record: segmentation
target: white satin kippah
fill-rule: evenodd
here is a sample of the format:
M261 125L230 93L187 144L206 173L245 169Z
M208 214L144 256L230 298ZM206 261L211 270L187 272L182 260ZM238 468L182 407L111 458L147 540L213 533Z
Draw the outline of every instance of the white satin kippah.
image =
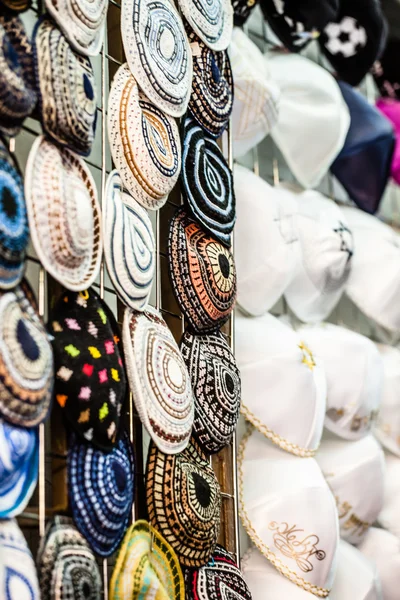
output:
M364 555L376 565L381 584L383 600L398 600L400 587L400 541L397 537L385 530L376 528L371 528L359 548Z
M381 526L395 535L400 539L400 461L397 456L386 454L385 457L386 469L384 487L384 500L382 509L378 518L378 521Z
M400 458L400 350L394 347L385 345L377 344L383 363L384 376L382 398L374 431L376 437L385 448Z
M330 595L330 600L386 600L382 595L381 584L377 570L373 562L369 560L355 547L343 540L341 540L339 545L337 570L333 586Z

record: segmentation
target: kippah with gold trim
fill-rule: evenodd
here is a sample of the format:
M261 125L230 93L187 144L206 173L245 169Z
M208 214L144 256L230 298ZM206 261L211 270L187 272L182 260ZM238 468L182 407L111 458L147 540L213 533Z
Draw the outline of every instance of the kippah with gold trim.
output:
M130 72L126 62L118 70L112 82L108 104L108 134L112 156L125 187L142 206L152 210L160 208L165 202L169 193L177 182L181 167L181 155L179 131L175 120L167 115L148 99L140 89L138 83Z
M147 507L151 524L158 529L177 554L182 565L193 567L201 566L209 560L215 549L220 527L221 514L221 496L219 484L208 460L200 452L197 446L192 441L182 453L174 455L165 455L153 443L150 447L147 466L146 481Z

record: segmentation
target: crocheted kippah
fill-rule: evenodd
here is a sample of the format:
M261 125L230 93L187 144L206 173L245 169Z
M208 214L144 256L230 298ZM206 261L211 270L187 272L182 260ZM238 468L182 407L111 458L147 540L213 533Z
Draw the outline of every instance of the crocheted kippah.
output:
M72 518L57 516L47 526L46 533L40 544L37 560L40 587L43 600L97 600L101 599L102 583L100 573L94 556L86 541L73 525Z
M83 292L64 292L50 316L49 329L54 338L53 343L55 366L55 398L60 406L69 425L84 439L91 442L97 447L109 451L115 444L118 434L121 410L126 391L126 380L119 347L120 331L111 311L94 290L91 288Z
M26 249L29 240L28 221L22 179L18 168L8 152L0 137L0 289L7 289L15 287L20 281L24 273Z
M234 15L234 24L237 26L242 26L246 22L255 6L256 6L259 0L232 0L232 3Z
M32 427L37 425L47 417L51 401L54 377L52 348L46 331L32 303L33 294L24 281L22 286L0 294L0 412L6 420L16 425L27 427Z
M228 55L226 51L217 52L207 47L194 32L188 30L188 38L191 45L193 56L193 77L192 92L188 107L191 113L196 120L208 134L215 138L219 137L227 126L232 111L234 94L232 71Z
M9 11L12 13L18 13L23 12L29 9L32 3L31 0L0 0L0 9L5 11Z
M227 48L231 40L233 24L233 9L230 0L179 0L179 6L185 18L188 22L191 30L195 32L196 37L200 38L209 48L215 51L222 51Z
M186 595L186 600L220 600L223 598L231 598L237 600L251 600L252 596L243 576L232 555L220 545L217 545L214 553L210 561L205 565L197 569L187 569L185 573Z
M151 528L148 522L140 520L133 524L126 533L120 549L110 584L110 600L124 600L137 598L143 600L185 600L185 589L183 577L177 556L171 547L156 530Z
M0 419L0 519L4 519L19 515L27 505L37 483L38 471L38 432L36 428L28 429L14 426Z
M232 174L222 153L216 141L207 136L194 119L188 117L183 121L182 132L183 143L182 160L182 172L181 177L183 193L190 210L198 222L217 239L226 245L230 245L231 235L236 219L236 206Z
M227 321L233 309L236 296L236 271L233 256L222 244L204 232L198 224L188 216L184 209L178 209L171 221L168 242L168 252L171 282L177 301L190 325L197 332L207 332L215 330Z
M60 149L41 135L35 140L30 152L25 173L25 192L31 239L37 254L45 269L66 288L75 291L82 291L91 286L99 272L102 254L101 215L95 183L88 167L82 159L66 149Z
M14 520L0 521L0 597L4 600L40 600L39 586L38 584L35 565L33 558L23 534Z
M194 443L190 443L183 452L175 455L167 455L158 450L153 443L150 447L147 466L146 485L147 507L151 524L158 529L177 554L182 565L194 567L204 565L214 552L219 533L221 514L221 498L219 484L209 462Z
M150 219L146 211L127 193L123 189L123 185L119 173L115 170L110 173L107 181L102 213L103 217L104 249L108 272L111 280L122 302L129 307L136 310L144 310L149 300L153 281L155 266L155 241Z
M0 20L0 130L7 135L13 136L17 134L24 119L32 113L37 101L37 95L35 89L32 48L23 24L19 16L1 15Z
M218 452L229 443L235 430L239 416L241 393L240 373L237 367L235 357L222 333L218 332L206 335L194 335L186 330L181 341L180 348L189 372L195 397L195 415L193 431L193 435L204 452L210 454Z
M36 75L39 98L39 110L44 131L59 144L85 156L89 155L94 139L97 113L96 108L96 94L94 73L89 59L75 52L71 47L67 39L50 18L44 16L38 20L33 33L33 45Z
M96 553L104 557L110 556L118 547L122 539L130 518L134 496L134 462L132 446L127 436L124 434L111 452L106 454L85 443L74 440L68 452L68 487L70 506L76 526Z
M160 208L166 201L169 193L177 182L181 167L181 155L179 131L175 120L163 112L144 95L125 62L118 70L112 82L108 104L108 135L112 157L126 188L141 205L152 210Z
M81 54L88 56L94 56L98 54L103 43L104 33L104 26L107 15L108 4L107 0L68 0L45 0L46 7L49 12L65 35L74 49Z
M124 49L129 67L135 79L150 101L163 111L172 116L178 117L183 115L186 110L191 91L192 77L192 56L182 21L172 2L161 2L157 0L123 0L121 8L121 31Z
M187 446L191 433L194 414L194 399L189 375L179 349L167 325L158 311L149 307L145 312L141 313L126 309L124 319L123 332L124 348L127 372L134 402L142 422L157 445L162 451L170 454L180 452Z

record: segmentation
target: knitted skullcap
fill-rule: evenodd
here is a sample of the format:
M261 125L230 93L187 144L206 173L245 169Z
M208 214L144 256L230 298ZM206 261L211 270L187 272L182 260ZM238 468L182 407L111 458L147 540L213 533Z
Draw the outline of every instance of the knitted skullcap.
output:
M197 221L216 238L226 245L230 246L231 234L236 220L236 206L232 173L216 141L210 138L192 118L188 117L183 121L182 134L183 141L182 164L182 172L181 176L183 193L190 210Z
M226 50L230 42L232 33L233 23L233 9L230 0L179 0L179 7L194 33L206 46L215 51L221 51Z
M231 598L235 600L251 600L252 596L243 576L232 555L225 549L221 546L217 545L215 551L210 560L207 564L197 569L187 569L185 573L185 578L187 594L187 600L220 600L223 598Z
M163 454L153 443L150 447L147 466L146 483L147 506L151 525L157 528L176 553L182 565L192 567L201 566L206 563L214 552L219 533L221 517L221 497L219 484L209 462L194 443L190 443L184 451L175 455Z
M227 51L218 52L211 49L192 31L188 29L188 38L191 45L193 56L193 77L192 92L189 103L189 109L192 115L207 133L213 137L218 138L227 126L232 110L234 93L232 71Z
M101 596L102 584L100 573L94 555L86 541L73 524L72 518L57 516L47 526L45 536L42 540L39 548L37 560L40 588L43 600L99 600Z
M97 277L100 267L102 251L101 216L95 183L87 166L82 159L66 149L60 149L41 135L32 146L27 163L25 175L25 190L31 239L37 254L45 269L66 288L75 291L81 291L90 287Z
M65 418L72 429L82 438L93 443L97 447L109 452L115 444L118 435L121 411L126 391L126 380L118 343L120 336L119 328L111 311L94 290L91 288L83 292L66 292L62 294L50 317L49 329L54 338L53 343L55 366L55 398L62 410Z
M80 53L87 56L94 56L99 53L103 43L104 33L104 28L107 15L108 4L107 0L45 0L46 7L50 14L54 19L76 52Z
M163 2L151 0L123 0L121 7L121 31L124 50L130 70L144 93L159 109L172 116L177 117L181 116L185 113L191 92L192 76L192 55L181 18L172 2Z
M27 429L14 426L0 419L0 519L10 518L19 515L26 507L36 486L38 474L39 445L37 428Z
M128 376L136 408L142 422L161 451L172 454L182 451L187 446L191 433L194 415L194 399L189 375L179 349L167 325L159 312L149 307L142 313L126 309L123 328L124 351Z
M110 584L110 600L125 600L129 598L139 598L143 600L185 600L185 589L183 577L177 556L171 547L160 534L145 521L141 520L133 524L127 531L120 549Z
M144 310L149 300L153 281L155 266L155 241L151 222L146 210L137 203L132 196L123 190L123 186L119 173L115 170L110 173L107 181L103 207L104 251L109 275L118 294L124 304L135 310Z
M232 312L236 296L236 272L233 254L219 242L207 234L183 209L178 209L171 221L168 242L168 252L171 282L177 301L190 325L197 333L213 331L226 322Z
M235 358L223 334L219 332L206 335L193 335L190 331L186 331L181 341L181 351L189 372L195 397L195 415L193 431L193 436L205 453L212 454L218 452L229 443L235 430L239 416L241 393L240 373L237 367Z
M23 182L17 165L8 152L4 143L0 137L0 289L7 289L15 287L20 281L24 273L26 249L29 240L28 221L25 200Z
M20 17L3 14L0 18L0 130L7 135L13 136L17 134L24 119L32 113L37 101L35 86L32 50L30 41Z
M33 427L44 421L49 411L52 395L54 376L52 347L46 331L32 303L33 299L31 291L24 281L22 286L17 287L11 291L0 293L0 412L6 420L13 424L28 427Z
M23 534L15 520L5 520L0 522L0 597L4 600L40 600L40 596L35 564L31 553Z
M75 52L70 45L67 39L50 18L44 16L38 20L33 33L33 45L37 84L39 96L39 110L43 128L46 133L60 145L68 148L84 156L89 155L94 139L97 113L96 102L95 80L93 70L89 59Z
M134 496L134 462L132 446L127 435L123 435L111 452L106 454L85 443L74 440L68 452L68 487L70 506L75 524L95 552L104 557L110 556L118 547L122 539L130 518Z
M124 185L133 197L145 208L153 210L160 208L166 201L169 193L177 182L181 167L181 156L179 132L175 119L167 115L148 99L140 89L138 83L131 74L126 62L118 70L112 82L108 104L108 134L111 153Z

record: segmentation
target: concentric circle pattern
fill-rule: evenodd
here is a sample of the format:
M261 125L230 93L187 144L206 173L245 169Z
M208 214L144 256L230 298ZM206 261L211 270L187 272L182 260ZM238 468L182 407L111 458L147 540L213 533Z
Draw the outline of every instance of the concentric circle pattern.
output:
M36 486L38 474L39 446L37 429L26 429L12 425L0 419L0 519L7 519L19 515L25 508Z
M135 405L142 421L154 441L162 451L171 454L182 451L187 445L191 434L194 415L194 399L189 374L179 349L170 331L162 317L156 310L149 308L145 312L139 313L126 309L124 318L123 337L126 367Z
M122 539L130 517L134 495L134 467L132 446L128 438L125 434L110 453L106 454L84 443L74 441L68 452L68 487L71 510L76 526L96 553L104 557L110 556L118 547Z
M1 580L1 584L2 600L39 600L44 597L40 594L35 564L30 550L22 532L19 528L16 520L2 520L0 523L0 542L1 570L0 574Z
M35 309L30 302L22 287L18 287L13 290L0 295L0 413L11 423L26 427L34 427L47 417L51 401L54 378L52 348L46 331Z
M40 588L43 598L62 600L100 600L102 588L102 581L94 554L83 537L74 526L71 518L57 516L48 525L45 537L42 541L39 549L37 562L38 566Z
M229 443L235 430L239 416L241 394L240 373L236 364L235 358L224 336L219 332L206 335L195 335L187 330L183 336L180 348L191 378L195 401L195 415L193 431L193 435L204 452L210 454L218 452Z
M113 171L108 178L103 206L103 216L104 250L108 271L113 284L119 296L127 307L137 310L144 310L149 300L153 281L155 266L155 242L151 222L147 213L130 195L123 191L122 181L117 171Z
M171 282L177 300L191 327L198 333L212 332L226 322L233 309L236 297L236 271L233 256L230 251L219 242L207 234L183 209L178 209L171 221L168 242L168 252Z
M233 25L233 8L230 0L179 0L179 5L185 18L196 35L211 49L218 51L226 50L231 40Z
M102 46L104 35L104 27L107 14L108 4L107 0L45 0L46 8L57 23L75 50L86 56L93 56L98 54Z
M125 53L130 70L145 94L156 106L170 115L177 117L182 116L186 110L191 91L192 77L192 55L182 21L172 2L159 0L123 0L121 10L121 32Z
M0 130L7 135L13 136L18 133L24 119L32 113L37 101L35 86L32 47L28 36L21 20L18 16L3 14L0 18Z
M149 451L146 480L147 494L147 507L151 524L158 529L177 554L182 565L191 567L200 566L207 563L215 549L219 533L221 517L221 497L219 484L208 460L202 455L194 444L190 443L183 452L175 455L166 455L152 445Z
M234 92L232 71L227 51L216 52L207 47L196 35L193 31L188 31L188 37L193 53L193 77L192 92L189 103L189 111L207 133L213 137L218 138L223 132L227 126L233 107Z
M26 248L29 240L28 221L24 193L23 181L16 165L12 160L0 138L0 289L9 289L14 287L21 281L25 268L25 262Z
M112 156L125 187L135 199L145 208L153 210L160 208L165 202L169 193L177 182L181 167L181 156L179 131L175 120L154 105L140 90L126 63L118 69L111 86L108 105L108 134Z
M82 291L90 287L98 275L102 253L101 216L96 187L90 172L84 161L67 149L60 149L42 136L37 138L31 149L25 173L25 190L31 238L36 251L45 269L58 281L68 289L74 291Z
M217 545L216 549L210 561L205 565L197 569L187 569L185 573L185 578L187 594L187 600L220 600L224 598L232 600L251 600L252 596L243 576L232 555L220 545Z
M232 174L222 153L217 143L205 134L202 128L192 118L186 117L182 129L183 144L181 180L185 199L196 220L215 237L226 245L230 245L231 235L236 219L236 203L235 199Z
M93 70L89 59L75 52L71 47L67 39L50 18L44 16L38 21L33 34L33 45L37 84L39 96L39 107L43 130L60 145L68 148L79 154L86 156L90 153L95 134L97 113L95 79Z

